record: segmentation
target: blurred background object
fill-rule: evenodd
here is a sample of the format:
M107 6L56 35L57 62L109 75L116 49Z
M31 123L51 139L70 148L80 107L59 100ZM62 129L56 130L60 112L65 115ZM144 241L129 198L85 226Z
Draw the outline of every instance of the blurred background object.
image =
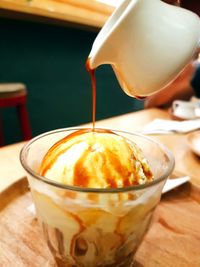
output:
M29 122L29 117L27 109L27 90L25 85L21 83L3 83L1 84L0 85L0 108L3 109L1 108L15 107L17 112L18 117L21 130L22 140L28 140L32 137L30 121ZM2 122L2 118L0 118L0 146L4 146L4 127ZM8 130L11 132L15 132L15 128L12 127L12 128Z

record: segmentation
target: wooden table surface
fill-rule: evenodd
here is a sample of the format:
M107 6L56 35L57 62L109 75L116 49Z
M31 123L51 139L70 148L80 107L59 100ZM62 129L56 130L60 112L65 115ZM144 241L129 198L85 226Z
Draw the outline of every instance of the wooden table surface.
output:
M115 7L93 0L0 0L0 15L4 14L8 16L11 15L15 15L16 17L33 18L42 20L41 18L45 19L45 18L51 22L56 21L62 23L80 25L83 27L101 28L104 24L113 11Z
M149 231L145 237L136 255L136 261L133 267L200 267L200 233L199 229L200 221L200 159L191 152L187 143L187 135L173 134L162 136L152 136L163 143L174 153L176 160L176 170L177 170L192 177L191 182L164 195L154 214L154 221ZM50 257L39 231L38 227L33 215L26 208L32 203L30 193L23 195L17 200L12 202L8 207L1 210L0 217L0 232L4 234L0 236L0 266L5 267L40 267L42 266L53 267L53 264L47 264L47 261ZM1 191L18 180L26 174L19 163L19 153L24 143L20 143L7 146L0 149L0 192L1 200L0 207L13 198L13 194L17 194L17 190L11 191L12 195L9 195L8 190L4 191L1 195ZM97 122L97 127L104 127L114 129L129 131L141 130L144 125L156 118L170 119L168 112L157 109L151 109L127 114ZM17 189L20 195L23 194L23 186ZM14 259L15 264L12 265Z
M183 134L171 134L167 135L156 135L151 137L157 138L171 150L175 156L176 162L176 170L192 177L192 181L196 184L200 185L200 160L190 149L187 142L187 135ZM144 125L156 118L171 119L167 112L160 109L150 109L131 113L107 119L99 121L96 124L97 127L104 127L132 132L133 131L137 131L142 129ZM19 159L19 154L21 149L24 144L23 142L11 145L0 148L0 170L1 174L0 179L0 191L4 189L12 183L25 175L25 173L20 164Z

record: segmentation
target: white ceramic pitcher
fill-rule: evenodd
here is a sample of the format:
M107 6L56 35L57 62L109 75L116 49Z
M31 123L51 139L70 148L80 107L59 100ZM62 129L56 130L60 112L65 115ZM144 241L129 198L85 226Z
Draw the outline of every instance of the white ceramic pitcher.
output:
M130 96L142 97L150 95L164 87L175 78L191 59L199 43L200 31L200 21L197 15L185 9L167 4L159 0L124 0L120 6L115 10L102 29L95 40L91 51L89 55L91 70L102 64L111 64L119 82L123 90Z

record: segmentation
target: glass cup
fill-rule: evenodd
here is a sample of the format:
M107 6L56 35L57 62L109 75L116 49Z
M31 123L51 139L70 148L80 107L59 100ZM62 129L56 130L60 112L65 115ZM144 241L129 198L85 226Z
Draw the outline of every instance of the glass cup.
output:
M155 179L153 182L147 184L114 189L101 189L85 188L60 184L39 175L38 170L43 157L53 144L67 135L78 129L67 128L54 131L43 134L35 138L25 145L21 152L20 158L23 166L26 171L32 194L38 218L42 226L45 239L58 267L76 267L132 266L134 255L143 238L149 227L153 212L159 202L163 187L174 166L174 159L170 152L161 144L149 138L139 134L120 131L113 131L138 144L149 163Z

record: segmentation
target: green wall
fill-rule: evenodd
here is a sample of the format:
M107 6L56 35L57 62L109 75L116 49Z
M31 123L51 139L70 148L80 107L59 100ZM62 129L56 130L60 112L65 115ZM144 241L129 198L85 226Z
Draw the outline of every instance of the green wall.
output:
M88 55L96 35L96 33L67 27L57 26L33 22L19 21L0 18L0 82L22 82L27 85L28 93L28 107L34 136L43 132L57 128L73 126L79 124L91 121L91 84L89 75L85 69L85 61ZM137 110L142 108L142 102L126 96L120 88L111 68L108 66L102 66L97 71L97 119L100 119ZM7 144L21 140L20 131L14 107L1 110L3 118L6 141Z

